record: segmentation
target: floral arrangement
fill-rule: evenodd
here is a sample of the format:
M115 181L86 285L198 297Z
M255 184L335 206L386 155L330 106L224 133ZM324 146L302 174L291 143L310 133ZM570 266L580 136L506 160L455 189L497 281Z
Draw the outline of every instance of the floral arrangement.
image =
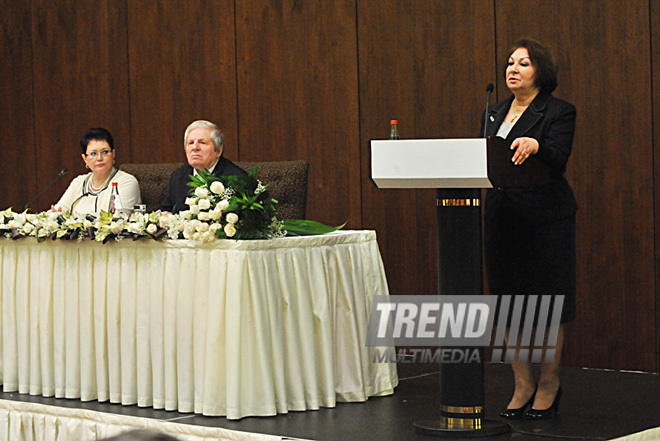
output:
M97 215L90 214L84 215L55 212L45 212L33 214L26 212L16 213L10 208L0 212L0 234L13 239L24 237L36 237L39 242L48 239L80 240L88 238L105 243L110 240L137 239L148 237L154 238L185 239L204 242L225 238L242 239L268 239L292 235L316 235L336 231L344 226L330 227L314 221L302 220L278 220L276 207L277 201L269 196L268 189L257 178L258 169L254 168L248 175L238 176L215 177L209 171L201 172L196 176L191 175L190 194L186 201L189 209L176 214L160 212L146 213L134 213L129 217L102 212Z

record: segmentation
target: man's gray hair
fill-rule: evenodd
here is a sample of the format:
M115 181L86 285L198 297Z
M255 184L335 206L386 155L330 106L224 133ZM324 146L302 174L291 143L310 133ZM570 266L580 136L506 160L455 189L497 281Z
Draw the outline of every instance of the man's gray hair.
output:
M188 138L190 131L199 128L205 128L211 130L211 139L214 145L215 152L219 152L221 147L224 146L224 136L222 132L219 127L215 124L205 120L197 120L190 124L187 128L184 135L184 148L187 144Z

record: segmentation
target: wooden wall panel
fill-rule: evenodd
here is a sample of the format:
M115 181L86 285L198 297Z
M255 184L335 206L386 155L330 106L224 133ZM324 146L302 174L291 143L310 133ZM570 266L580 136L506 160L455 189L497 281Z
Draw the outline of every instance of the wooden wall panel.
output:
M437 232L435 191L431 190L379 190L370 179L370 139L386 139L389 135L389 119L398 119L400 136L404 138L444 138L477 136L486 99L486 85L494 79L493 9L480 0L456 2L377 0L360 0L358 4L358 20L360 79L360 113L362 172L363 228L376 230L387 273L391 294L437 294Z
M186 127L195 120L204 119L218 124L225 135L225 155L230 159L238 159L237 132L237 116L234 26L234 1L228 0L129 0L128 7L129 58L130 64L130 114L132 154L131 161L138 163L184 162L183 138Z
M355 0L325 1L270 0L237 2L237 51L241 160L287 160L304 159L310 162L307 218L335 225L348 221L347 228L359 228L361 224L359 128L358 113L356 15Z
M106 127L113 135L117 152L117 163L124 161L130 156L129 144L130 130L128 116L127 55L125 15L126 9L125 1L101 2L94 0L73 0L53 2L49 0L33 0L34 8L32 13L34 88L34 98L36 161L40 187L56 176L62 168L68 167L69 173L41 197L35 207L42 211L57 201L73 177L85 171L78 141L89 127Z
M17 2L13 0L0 0L0 75L1 80L0 131L0 186L3 190L0 194L0 210L10 207L20 211L35 193L38 179L35 173L35 157L32 76L31 2Z
M660 2L650 2L651 44L651 49L652 67L651 71L655 73L652 80L653 119L652 138L653 142L654 182L653 181L655 198L660 197L660 83L660 49ZM656 316L655 325L655 348L656 372L660 372L660 252L660 201L654 200L654 211L655 215L654 224L655 233L654 237L655 253L655 293L656 303L655 312Z
M651 79L649 21L649 1L637 0L623 3L615 0L599 2L559 2L498 0L497 5L498 53L501 59L510 45L520 36L533 36L552 47L560 64L560 85L555 95L574 103L578 110L576 138L567 176L573 186L580 207L578 218L578 320L568 328L566 363L580 366L655 370L655 314L654 259L653 178L653 155L651 117ZM554 23L540 27L539 23Z

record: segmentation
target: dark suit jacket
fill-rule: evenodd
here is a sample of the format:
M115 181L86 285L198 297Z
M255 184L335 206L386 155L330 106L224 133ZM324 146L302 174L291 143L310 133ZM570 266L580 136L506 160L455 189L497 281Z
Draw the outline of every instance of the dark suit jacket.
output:
M186 164L172 173L167 187L165 193L165 197L158 210L176 213L186 210L190 207L184 203L188 196L191 188L186 184L190 182L190 175L193 174L193 169L190 165ZM247 174L245 171L224 157L220 157L219 161L213 171L213 175L218 177L222 176L243 175Z
M577 204L571 188L564 176L566 165L572 149L575 126L576 110L574 106L547 93L539 93L511 130L506 139L511 143L515 139L521 137L532 137L540 143L536 157L549 166L551 182L544 186L495 189L489 189L486 196L485 213L485 221L496 215L506 197L508 206L515 206L522 216L537 225L568 217L576 213ZM495 136L510 107L513 95L489 108L487 136Z

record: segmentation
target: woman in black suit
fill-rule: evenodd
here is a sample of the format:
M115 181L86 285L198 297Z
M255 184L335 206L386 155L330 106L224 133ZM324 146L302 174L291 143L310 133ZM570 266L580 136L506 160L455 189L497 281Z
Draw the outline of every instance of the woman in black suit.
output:
M577 204L571 188L563 175L572 149L576 115L575 106L550 95L557 85L557 66L549 49L537 41L525 39L515 44L510 52L505 69L506 85L513 94L488 110L488 136L500 136L511 142L513 164L521 167L531 155L548 165L550 172L550 183L538 186L489 189L486 196L484 242L487 276L491 295L564 295L561 324L575 319L576 260L575 247L575 216ZM526 360L515 360L512 364L515 380L515 390L507 409L501 415L508 418L542 419L555 416L562 391L558 374L564 332L562 324L559 330L555 356L552 362L542 363L538 384L534 378L530 363ZM514 342L508 341L508 346L519 346Z

